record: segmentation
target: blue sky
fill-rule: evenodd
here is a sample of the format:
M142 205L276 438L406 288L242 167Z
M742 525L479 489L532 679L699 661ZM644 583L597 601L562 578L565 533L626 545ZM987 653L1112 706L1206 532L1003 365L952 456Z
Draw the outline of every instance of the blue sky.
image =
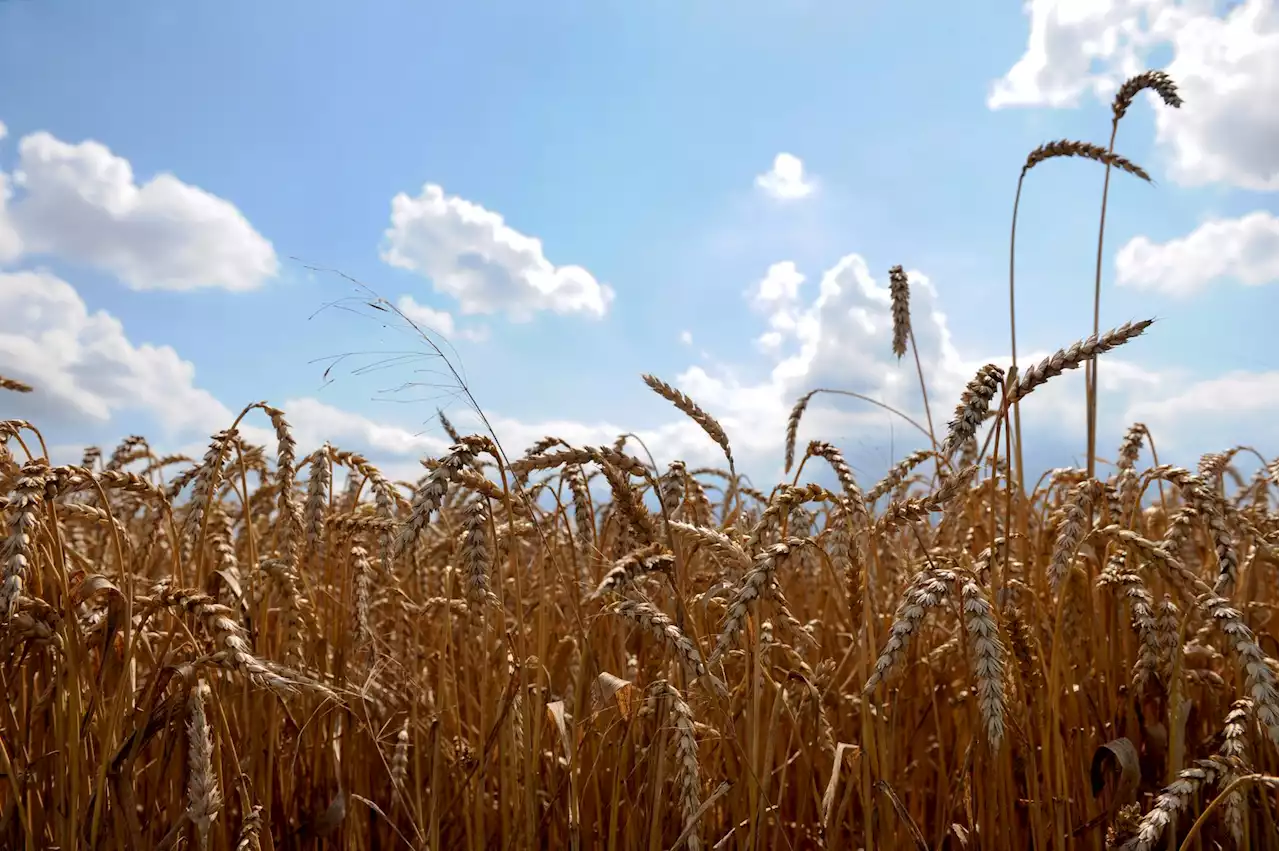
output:
M0 399L0 414L30 418L61 448L145 433L160 447L193 449L258 398L286 408L305 445L329 439L406 472L443 445L435 405L465 426L468 411L445 391L379 393L419 377L408 368L322 379L326 355L402 350L413 341L364 317L321 307L353 291L338 275L309 272L305 264L344 271L445 332L477 398L513 454L548 431L581 444L636 430L661 460L714 461L716 448L639 380L650 371L686 390L722 419L748 470L766 482L778 475L784 414L798 395L818 385L866 392L923 418L914 363L891 356L884 296L888 267L902 263L913 275L913 314L937 427L944 427L964 383L983 362L1008 363L1007 275L1010 208L1021 162L1035 145L1066 137L1106 144L1115 84L1138 69L1166 68L1188 103L1176 112L1141 97L1122 123L1116 150L1147 167L1156 184L1113 178L1104 269L1103 326L1158 316L1151 332L1103 362L1102 454L1110 455L1128 423L1140 417L1179 463L1242 441L1276 455L1280 406L1277 275L1277 13L1274 3L1076 2L851 4L822 2L453 4L304 2L189 4L0 1L0 297L0 373L38 385L36 395ZM1089 333L1101 170L1090 162L1053 161L1028 176L1018 235L1019 358L1045 354ZM919 444L908 427L874 408L844 400L816 405L800 436L837 442L865 478ZM1026 404L1027 451L1043 467L1081 463L1083 376L1073 372Z

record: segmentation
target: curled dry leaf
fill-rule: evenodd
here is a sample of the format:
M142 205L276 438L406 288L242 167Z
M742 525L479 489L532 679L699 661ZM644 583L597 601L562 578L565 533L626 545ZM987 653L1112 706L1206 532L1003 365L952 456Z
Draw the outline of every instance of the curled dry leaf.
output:
M598 711L611 703L616 707L625 720L630 720L635 711L638 699L634 685L631 681L618 677L608 672L601 672L592 685L593 710Z
M1093 755L1090 772L1093 795L1103 798L1102 804L1105 812L1110 813L1115 812L1121 806L1135 801L1141 777L1141 768L1137 749L1130 739L1122 737L1106 743L1098 748Z
M835 802L841 771L846 761L845 754L849 751L855 763L861 754L861 748L853 744L842 742L837 745L831 771L822 800L822 822L824 830L829 829L832 810Z
M564 764L567 765L571 759L571 742L567 728L565 700L556 700L547 704L546 709L548 717L556 728L559 733L564 752Z

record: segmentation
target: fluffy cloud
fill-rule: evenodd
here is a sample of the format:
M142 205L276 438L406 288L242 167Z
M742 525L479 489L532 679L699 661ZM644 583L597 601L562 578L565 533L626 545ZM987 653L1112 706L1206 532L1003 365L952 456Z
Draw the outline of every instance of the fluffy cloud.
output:
M12 196L12 192L7 175L0 171L0 264L5 264L14 260L21 254L22 242L8 211L8 201Z
M343 447L350 446L379 455L411 456L438 455L448 448L449 441L435 434L413 432L401 427L378 422L365 416L344 410L312 398L288 398L283 406L294 432L295 438L301 447L316 447L327 441Z
M206 287L246 290L256 288L277 273L278 262L271 244L255 230L233 204L166 173L138 186L130 163L96 141L68 144L42 131L24 137L19 144L19 164L10 181L0 174L0 261L12 261L19 253L55 255L97 267L114 274L132 288L185 290Z
M47 272L0 273L0 374L34 385L36 393L6 399L6 404L17 405L40 426L108 423L121 414L138 414L153 421L162 433L151 436L168 443L198 440L232 424L237 414L195 383L195 367L171 347L134 343L119 321L104 310L91 313L73 286ZM382 457L439 454L448 443L438 435L417 433L329 405L313 398L289 398L282 403L299 445L307 449L328 441ZM275 438L258 413L244 420L240 430L252 441L274 447ZM201 443L184 447L189 452L202 453Z
M770 363L762 375L728 364L689 367L671 381L719 419L729 435L743 468L771 477L778 474L787 416L797 397L814 388L826 387L855 392L894 408L925 428L927 423L914 363L901 362L891 353L892 323L886 273L874 276L862 255L848 254L820 275L817 294L802 299L802 285L776 289L779 296L763 314L769 329L758 340ZM1146 339L1140 338L1101 359L1099 427L1104 458L1134 420L1145 418L1162 444L1178 451L1167 459L1193 465L1198 453L1249 434L1274 443L1275 426L1263 422L1263 414L1274 420L1275 373L1243 373L1194 385L1183 369L1141 366ZM800 427L800 447L814 436L840 445L860 478L874 477L909 450L928 444L927 438L894 414L863 400L821 395L813 400ZM959 351L952 340L945 313L929 276L910 269L912 321L937 433L943 434L964 386L984 363L1009 366L1007 344L998 335L987 350ZM1021 406L1029 470L1082 462L1085 444L1083 371L1075 369L1037 389ZM1074 341L1068 337L1030 342L1019 359L1023 369ZM1242 434L1216 434L1214 415L1227 424L1247 422ZM759 310L761 290L775 291L761 282L743 294ZM700 447L702 457L714 458L714 447ZM779 280L776 264L764 278Z
M853 390L888 404L924 424L915 372L892 356L888 289L860 256L851 253L821 275L817 296L802 301L800 284L781 290L793 293L787 326L776 331L779 342L763 375L722 364L692 366L669 378L719 419L731 438L740 468L764 484L779 475L787 414L798 395L819 386ZM42 426L52 417L65 423L104 422L125 411L152 417L171 443L196 440L231 423L236 414L195 384L194 368L172 349L130 342L119 322L105 312L91 313L71 286L46 272L0 274L0 373L37 385L37 393L16 400ZM1278 374L1235 373L1195 385L1178 372L1148 370L1110 354L1099 376L1103 393L1102 434L1118 440L1128 422L1143 418L1155 431L1162 446L1178 447L1180 463L1189 463L1185 454L1219 446L1202 444L1219 421L1258 423L1249 433L1273 442ZM305 396L281 402L304 452L326 441L363 452L395 478L413 479L422 473L416 459L443 453L447 442L432 425L419 432ZM608 421L541 420L488 411L489 419L508 453L517 454L547 433L579 445L609 443L620 433L634 431L654 452L660 465L679 457L694 465L722 463L719 449L696 425L651 394L652 416L646 427ZM854 399L818 397L807 412L800 432L801 446L814 436L842 446L860 478L871 480L904 453L927 442L913 429L885 410ZM934 287L925 275L911 270L913 319L937 427L942 430L963 385L982 362L1008 363L1000 349L963 358L953 347ZM1033 467L1045 443L1044 464L1069 463L1083 448L1083 393L1078 371L1049 382L1025 402L1023 417ZM242 426L249 439L272 447L275 440L258 413ZM449 413L462 431L478 431L482 425L465 409ZM1024 361L1039 360L1047 351L1029 351ZM756 286L744 295L753 300L762 287ZM193 443L186 451L199 454L201 447ZM648 393L637 379L636 393Z
M754 297L757 304L766 306L794 301L798 295L800 285L804 282L805 278L798 270L794 262L784 261L770 266L765 276L755 287Z
M1280 15L1273 0L1244 0L1218 16L1212 4L1171 0L1029 0L1030 34L1025 53L992 88L987 103L992 108L1027 106L1071 107L1087 93L1109 102L1120 82L1145 68L1158 49L1171 49L1172 59L1165 69L1178 85L1187 106L1179 110L1158 107L1156 114L1157 140L1170 155L1173 179L1188 185L1222 182L1248 189L1268 190L1280 187L1276 154L1280 133Z
M37 392L19 401L39 406L40 414L61 421L107 421L120 411L142 411L152 415L168 433L207 432L229 425L235 415L207 392L194 386L194 367L170 347L132 343L127 337L120 322L105 311L91 313L73 287L49 273L26 271L0 275L0 372L36 386Z
M405 295L398 300L396 307L411 321L425 331L433 331L447 338L457 337L477 342L487 339L489 330L482 325L468 328L456 328L453 316L445 311L440 311L418 303L411 296Z
M1259 211L1237 219L1208 221L1186 236L1159 245L1144 237L1136 237L1121 248L1116 257L1117 284L1177 297L1186 297L1201 292L1219 278L1233 278L1247 285L1260 285L1276 280L1280 272L1277 246L1280 241L1280 221L1270 213Z
M464 314L506 313L515 321L529 320L536 311L549 310L561 314L581 313L601 318L606 312L615 294L609 286L601 284L581 266L555 266L544 255L541 241L508 226L501 215L464 199L447 195L439 185L426 184L418 196L398 193L392 201L391 227L385 233L386 245L381 258L390 265L420 273L431 280L435 290L456 297Z
M412 297L406 295L399 299L396 306L408 319L425 330L431 330L447 337L454 334L454 321L451 314L418 304Z
M755 185L771 197L781 200L792 200L806 197L813 193L816 184L810 179L806 179L803 161L790 153L783 152L776 155L771 170L756 177Z
M1165 443L1170 448L1201 452L1221 450L1238 443L1243 433L1258 441L1256 449L1271 458L1277 450L1278 433L1276 412L1280 405L1280 373L1235 371L1219 377L1182 385L1159 398L1148 398L1134 403L1127 412L1129 420L1146 422L1158 436L1171 436ZM1196 446L1188 445L1187 436L1193 432L1197 437Z

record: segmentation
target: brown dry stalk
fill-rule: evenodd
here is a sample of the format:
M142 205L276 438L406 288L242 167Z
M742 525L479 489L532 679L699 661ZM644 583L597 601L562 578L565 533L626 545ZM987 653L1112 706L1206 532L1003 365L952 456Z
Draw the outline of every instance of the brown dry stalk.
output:
M962 393L961 400L955 411L955 417L948 425L948 435L939 450L945 456L949 456L964 443L975 436L980 425L985 419L991 401L1004 382L1004 371L992 363L981 367Z
M840 450L833 445L822 441L811 441L808 450L808 455L822 458L830 464L836 474L847 501L854 512L861 511L862 516L866 516L865 505L866 499L857 483L853 473Z
M750 569L751 558L743 547L726 533L712 528L674 521L669 525L673 533L685 546L691 547L691 551L700 548L705 549L717 562L730 568L730 572Z
M891 310L893 322L893 352L899 359L905 355L907 343L911 328L909 305L909 286L908 279L901 265L894 265L889 272L889 285L891 300Z
M615 593L623 591L640 575L655 573L669 573L674 564L674 558L670 553L664 552L660 544L652 543L631 552L614 562L614 566L609 570L594 591L589 595L589 599L597 599L608 593Z
M463 468L467 466L476 455L483 451L496 455L496 449L489 438L481 436L470 436L450 448L448 454L441 459L440 465L433 470L414 496L409 519L396 537L391 552L392 559L398 558L415 543L429 521L432 514L440 508L450 484L454 482Z
M687 468L683 461L674 461L668 466L668 470L661 478L659 482L661 504L668 518L673 518L679 511L685 496L685 483L687 476Z
M837 498L820 485L811 483L801 486L781 486L770 498L765 508L751 529L744 544L744 549L754 557L768 533L776 526L781 526L781 520L789 515L793 507L809 501L820 501L826 499L836 502Z
M700 785L698 753L694 716L688 704L676 688L664 680L653 684L653 695L665 698L668 704L676 766L676 781L684 824L684 831L688 833L687 844L688 851L700 851L702 846L696 828L700 806L701 789Z
M372 641L371 613L372 571L367 550L360 546L352 546L351 551L353 574L353 592L355 607L355 631L357 642L362 647Z
M720 446L732 470L734 466L734 460L728 437L716 419L707 413L688 396L652 375L646 374L642 376L646 384L659 395L671 402L675 407L687 415L696 423Z
M1058 537L1048 564L1048 572L1051 588L1056 590L1061 583L1070 567L1080 544L1089 530L1094 506L1103 493L1103 484L1093 479L1087 479L1072 488L1058 530Z
M1114 99L1112 107L1114 120L1118 121L1123 118L1137 94L1146 89L1154 90L1168 107L1179 108L1183 103L1175 83L1164 71L1148 70L1133 76L1120 86Z
M1012 400L1019 400L1027 396L1032 390L1065 371L1073 369L1103 353L1120 346L1142 334L1155 320L1143 320L1135 323L1126 323L1099 336L1093 335L1056 352L1022 374L1010 395Z
M264 807L258 805L252 805L249 812L245 815L235 847L235 851L260 851L260 836L263 826L262 812Z
M443 429L454 445L458 444L462 442L462 437L444 413L443 411L438 409L437 414L440 423Z
M911 638L918 630L929 610L939 607L954 589L956 575L954 571L936 568L926 568L918 573L912 581L896 611L889 636L875 664L873 672L863 688L863 694L869 694L903 659Z
M1146 425L1140 422L1134 424L1128 429L1117 454L1116 470L1129 470L1134 469L1145 438L1149 437L1149 431Z
M6 507L9 516L4 544L0 547L0 557L3 561L3 583L0 587L0 615L7 624L16 613L19 599L23 592L27 570L31 560L41 504L46 486L51 481L51 471L42 461L31 461L22 467Z
M649 543L659 539L658 530L649 511L641 502L621 471L609 463L604 463L600 467L614 497L614 506L641 538L641 543Z
M271 667L253 655L243 628L235 619L233 611L202 592L192 589L165 589L154 600L161 607L187 612L200 621L216 650L211 660L240 673L254 684L282 695L290 695L297 690L299 682L282 670Z
M880 481L867 492L865 502L869 505L874 504L881 497L897 488L917 466L936 454L930 449L923 449L912 453L894 465Z
M987 736L993 750L997 750L1003 737L1006 700L1004 684L1005 654L991 604L976 577L971 574L962 574L959 584L963 619L973 660L975 689Z
M788 417L785 440L785 462L784 471L789 473L793 465L798 429L802 418L813 396L819 391L813 390L800 397L794 405Z
M513 473L522 474L536 470L570 466L580 466L589 463L600 465L610 464L627 474L638 477L645 477L650 471L641 461L618 450L610 447L583 447L522 458L511 463L510 468Z
M188 704L189 719L187 724L188 746L188 801L187 814L195 827L199 846L202 850L207 849L211 824L216 818L221 807L221 796L212 761L213 749L212 731L205 715L205 694L207 689L202 679L191 688Z
M407 718L398 732L390 766L390 772L393 791L393 795L398 799L404 794L408 773L410 736L409 721Z
M1099 146L1084 142L1064 139L1043 144L1032 151L1028 156L1023 168L1024 175L1037 165L1049 159L1064 157L1087 158L1119 169L1150 183L1150 177L1141 167L1121 156L1110 152Z
M882 515L874 521L876 534L885 534L900 525L922 519L932 512L941 511L964 491L976 470L975 465L943 480L937 490L928 496L902 499L890 503Z
M774 594L774 577L779 562L789 556L794 549L813 544L809 540L791 537L767 548L756 557L752 568L745 576L735 592L734 597L728 608L724 622L710 661L713 665L729 648L743 628L749 604L762 597L774 597L776 609L785 610L786 603ZM787 620L795 621L788 613L784 616Z
M325 532L325 524L331 480L329 445L325 444L323 448L312 456L309 466L309 476L307 494L304 511L306 525L305 530L308 544L314 551L319 551Z
M1177 485L1186 502L1206 524L1212 536L1219 565L1218 576L1214 587L1215 593L1229 593L1235 582L1238 569L1239 559L1230 531L1226 525L1227 504L1218 492L1209 486L1204 479L1184 469L1170 465L1162 465L1150 469L1143 477L1148 480L1157 479L1170 481Z
M489 546L489 513L486 499L481 497L464 511L464 542L459 557L465 577L464 582L467 600L474 610L481 611L485 604L497 605L498 601L490 586L491 554Z
M1175 781L1164 788L1157 798L1154 806L1142 819L1133 838L1124 844L1123 851L1154 851L1178 813L1190 805L1193 798L1202 787L1215 782L1230 772L1228 761L1218 758L1196 760L1193 766L1182 770Z
M17 380L0 375L0 390L4 390L21 393L29 393L33 392L33 387Z
M1228 783L1242 773L1235 766L1247 767L1246 758L1248 719L1252 709L1252 701L1246 697L1233 702L1224 722L1222 733L1222 742L1218 753L1228 761L1229 770L1223 782ZM1245 802L1245 795L1238 790L1229 793L1224 804L1223 819L1238 846L1244 842Z
M622 600L612 606L610 610L615 614L636 624L651 634L667 648L683 666L690 681L696 680L707 673L699 650L692 640L680 630L667 615L650 604L634 600Z

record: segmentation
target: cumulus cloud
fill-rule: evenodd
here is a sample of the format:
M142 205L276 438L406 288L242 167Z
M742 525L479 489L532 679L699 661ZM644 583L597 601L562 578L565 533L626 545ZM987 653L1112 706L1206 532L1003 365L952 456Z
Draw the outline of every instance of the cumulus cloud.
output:
M690 330L682 330L680 334L680 341L685 345L693 345L693 336Z
M406 317L425 331L429 330L451 339L458 338L478 342L488 339L488 329L484 326L476 326L461 328L457 327L454 318L450 313L419 304L412 296L405 295L399 299L396 306Z
M1280 373L1275 371L1261 372L1234 371L1225 375L1196 382L1184 382L1176 389L1170 385L1166 394L1135 401L1126 412L1129 420L1146 422L1157 435L1171 438L1163 443L1171 448L1189 449L1194 452L1217 451L1238 443L1243 432L1252 436L1248 439L1258 441L1256 448L1269 458L1277 452L1278 432L1276 412L1280 405ZM1189 445L1187 438L1191 433L1197 437L1196 445Z
M39 271L0 273L0 372L36 386L37 392L20 400L40 406L42 415L66 422L107 421L120 411L141 411L151 415L167 433L205 432L228 425L235 416L212 395L194 385L195 368L171 347L133 343L126 335L121 322L105 311L91 312L72 286L54 275Z
M769 306L779 303L789 303L795 301L798 295L799 288L806 278L798 270L795 263L790 260L771 265L763 279L756 285L754 296L757 305Z
M783 152L776 155L771 170L756 177L755 185L771 197L781 200L794 200L810 196L815 191L815 183L806 177L804 166L801 159L789 153Z
M817 292L803 298L803 286L777 288L779 294L795 291L795 299L774 299L767 308L758 301L763 281L745 291L744 298L761 312L768 329L756 339L768 362L763 372L738 364L715 363L689 367L671 381L721 421L744 468L768 476L778 475L788 412L799 396L820 386L852 391L897 409L926 430L927 421L914 364L900 363L892 352L892 323L887 273L873 274L863 256L849 253L819 275ZM1140 338L1101 359L1099 424L1104 456L1109 439L1117 444L1132 421L1147 416L1161 443L1180 447L1178 462L1193 464L1206 439L1210 422L1205 416L1181 418L1164 400L1179 398L1191 382L1183 369L1162 365L1156 368L1142 365L1147 340ZM959 351L953 340L938 293L929 275L910 269L913 323L936 430L942 435L964 386L984 363L1009 367L1007 344L997 338L987 347ZM928 438L898 416L863 400L821 395L810 404L800 428L800 448L813 438L832 440L842 447L859 476L876 476L911 449L928 445ZM1082 462L1085 443L1083 371L1076 369L1039 387L1021 406L1029 470ZM1203 414L1217 405L1232 413L1255 408L1274 419L1274 403L1247 401L1246 390L1233 395L1206 393L1211 381L1200 388ZM1019 358L1023 369L1073 341L1069 337L1030 342ZM1242 373L1235 379L1239 388L1264 386L1272 374ZM1264 424L1247 433L1265 435L1274 428ZM714 448L702 447L703 457L714 458Z
M852 390L897 408L921 424L925 422L914 370L902 366L892 354L887 275L874 276L862 256L850 253L820 275L817 295L803 300L801 283L778 289L789 296L789 320L776 329L777 343L763 372L712 362L686 368L671 380L720 420L731 438L741 469L766 482L779 474L786 417L797 396L820 385ZM121 412L139 412L152 418L173 441L193 441L229 424L235 413L196 385L193 366L170 347L134 343L110 314L90 312L71 286L46 272L0 274L0 373L35 384L38 392L18 403L44 405L32 417L43 425L49 416L71 424L109 421ZM1175 371L1153 371L1110 354L1100 375L1103 398L1102 434L1119 436L1133 419L1147 420L1165 446L1188 446L1202 452L1201 439L1226 412L1231 423L1253 416L1264 438L1277 406L1277 374L1238 373L1194 384ZM396 478L415 478L422 473L416 459L443 453L447 440L429 425L417 430L305 396L282 401L300 446L307 450L326 441L363 452ZM547 433L579 445L607 443L631 430L653 449L660 465L679 457L694 465L722 464L719 448L694 424L654 395L649 423L547 419L486 411L507 452L520 452ZM816 436L840 444L860 477L878 476L890 463L928 440L894 415L858 400L818 397L805 415L799 443ZM942 428L962 386L983 362L1008 363L1001 350L960 354L952 344L934 286L926 275L913 270L911 276L917 341L938 428ZM1023 411L1024 431L1033 450L1047 440L1056 449L1044 458L1049 464L1070 463L1060 455L1083 447L1083 395L1078 372L1053 380L1027 399ZM254 416L243 427L250 440L272 446L275 438ZM466 410L449 413L463 431L482 427ZM1049 352L1031 350L1024 358L1028 364ZM758 283L743 295L753 301L762 288Z
M451 336L454 331L454 321L451 313L436 310L418 303L410 296L401 296L397 303L397 308L409 319L422 328L432 330L445 336Z
M526 321L539 311L603 317L615 295L610 287L597 281L588 270L575 265L556 266L544 255L541 241L509 227L501 215L457 196L447 196L441 186L428 183L416 197L400 192L392 201L391 227L385 233L386 244L381 257L390 265L419 273L431 280L436 291L456 298L464 314L506 313L515 321Z
M328 441L340 446L356 446L379 455L411 456L438 455L447 449L449 441L435 434L412 431L399 426L386 424L357 413L342 409L313 398L289 398L283 405L300 446L313 447Z
M1086 93L1109 102L1121 81L1147 67L1158 50L1169 49L1173 58L1165 69L1178 85L1187 106L1182 109L1156 109L1157 142L1169 155L1172 178L1188 186L1219 182L1255 190L1272 190L1280 186L1276 150L1280 143L1280 14L1273 0L1245 0L1220 13L1210 3L1169 0L1029 0L1030 34L1025 54L992 86L987 103L992 108L1027 106L1073 107Z
M237 414L197 384L195 367L171 347L133 342L120 321L105 311L91 312L71 284L45 271L0 272L0 374L34 385L36 392L7 400L42 426L62 425L74 428L110 423L121 414L140 415L153 422L160 432L151 436L200 455L202 444L190 443L231 425ZM309 397L287 398L282 404L300 447L315 447L327 441L382 457L439 454L448 444L442 437L380 422ZM260 415L243 420L240 430L252 441L274 447L274 433L256 420Z
M8 201L13 195L7 175L0 171L0 264L5 264L14 260L21 254L22 243L8 210Z
M1143 236L1132 239L1120 249L1116 258L1117 284L1176 297L1187 297L1201 292L1218 279L1231 278L1247 285L1255 286L1275 281L1280 274L1280 220L1268 212L1260 211L1235 219L1215 219L1206 222L1186 236L1158 244Z
M277 273L278 263L272 244L259 234L232 203L168 174L160 174L139 186L129 162L94 140L70 145L43 131L25 136L19 144L19 166L8 181L0 174L0 261L12 261L19 253L55 255L108 271L134 289L189 290L205 286L245 291L258 287Z

